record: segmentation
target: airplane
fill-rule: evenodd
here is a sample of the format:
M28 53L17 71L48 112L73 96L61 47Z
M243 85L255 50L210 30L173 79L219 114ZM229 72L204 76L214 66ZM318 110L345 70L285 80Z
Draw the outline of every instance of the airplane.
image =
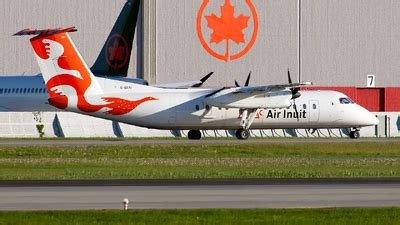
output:
M289 72L288 77L289 83L280 85L249 86L250 74L244 86L240 86L237 82L235 87L209 88L170 88L149 86L94 76L81 56L71 39L69 33L77 31L74 27L63 29L31 30L25 29L15 34L16 36L29 35L35 35L30 41L49 93L49 103L58 109L148 128L171 130L189 130L188 138L192 140L202 139L200 130L220 129L236 130L236 137L241 140L247 140L250 136L250 129L293 129L304 128L308 129L331 128L352 128L350 138L360 138L359 128L375 125L379 123L378 119L369 111L353 102L350 98L341 93L333 91L301 91L302 86L312 84L308 82L293 83Z
M137 20L140 7L140 0L127 0L119 15L94 64L90 69L96 76L107 77L112 79L143 84L147 84L146 80L135 78L127 78L129 64ZM30 76L4 76L0 77L0 112L32 112L39 111L43 112L58 111L58 109L48 104L47 91L41 74Z

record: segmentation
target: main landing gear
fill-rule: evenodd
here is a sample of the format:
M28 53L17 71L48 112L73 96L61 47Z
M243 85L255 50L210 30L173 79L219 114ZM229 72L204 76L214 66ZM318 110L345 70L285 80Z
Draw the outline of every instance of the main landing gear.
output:
M251 126L254 121L257 114L258 109L241 109L240 112L241 119L240 124L241 128L236 131L236 135L237 139L242 140L246 140L250 138L250 132L249 130Z
M349 137L352 139L359 139L360 138L360 134L359 129L355 129L349 133Z
M250 131L247 129L239 129L236 131L236 135L237 139L242 140L247 140L250 136Z
M202 136L201 132L198 130L190 130L188 133L188 139L191 140L200 140Z

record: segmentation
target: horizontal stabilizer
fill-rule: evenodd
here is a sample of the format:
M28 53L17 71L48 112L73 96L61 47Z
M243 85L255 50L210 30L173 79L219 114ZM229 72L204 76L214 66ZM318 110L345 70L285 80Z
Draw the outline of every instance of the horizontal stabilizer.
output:
M28 28L20 31L14 34L13 36L33 35L50 35L62 33L67 32L75 32L78 30L74 27L70 27L65 29L61 28L57 28L40 30L34 29L36 30L32 30Z

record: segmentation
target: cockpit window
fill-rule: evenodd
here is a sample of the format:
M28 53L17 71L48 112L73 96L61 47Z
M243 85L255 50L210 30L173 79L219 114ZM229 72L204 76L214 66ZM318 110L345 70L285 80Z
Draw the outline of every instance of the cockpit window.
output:
M340 103L341 104L354 104L354 101L349 98L341 98L339 99Z

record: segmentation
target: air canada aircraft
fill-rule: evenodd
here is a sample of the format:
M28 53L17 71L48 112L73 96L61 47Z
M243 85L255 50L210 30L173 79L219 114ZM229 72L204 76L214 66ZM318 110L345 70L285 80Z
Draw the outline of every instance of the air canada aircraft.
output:
M20 31L14 35L35 35L30 41L45 82L49 95L48 101L53 106L59 109L139 126L150 128L172 130L189 130L188 139L201 139L201 130L219 129L236 130L237 139L248 139L250 135L249 129L300 128L312 129L327 128L352 128L351 137L357 139L360 135L358 130L362 127L375 125L379 122L374 115L341 93L333 91L301 91L300 87L311 83L293 83L289 73L288 78L288 84L249 87L250 75L243 87L236 82L236 87L210 88L187 88L183 89L149 86L94 76L84 61L71 39L69 33L77 30L73 27L64 29L31 30L27 29Z
M129 64L137 20L140 7L140 0L128 0L121 11L108 37L105 42L103 47L94 64L91 68L92 73L96 76L107 77L111 79L126 81L143 84L147 83L144 79L126 78L128 72ZM48 94L41 74L34 76L4 76L0 77L0 111L4 112L11 111L16 112L55 111L58 109L48 104L47 98Z

